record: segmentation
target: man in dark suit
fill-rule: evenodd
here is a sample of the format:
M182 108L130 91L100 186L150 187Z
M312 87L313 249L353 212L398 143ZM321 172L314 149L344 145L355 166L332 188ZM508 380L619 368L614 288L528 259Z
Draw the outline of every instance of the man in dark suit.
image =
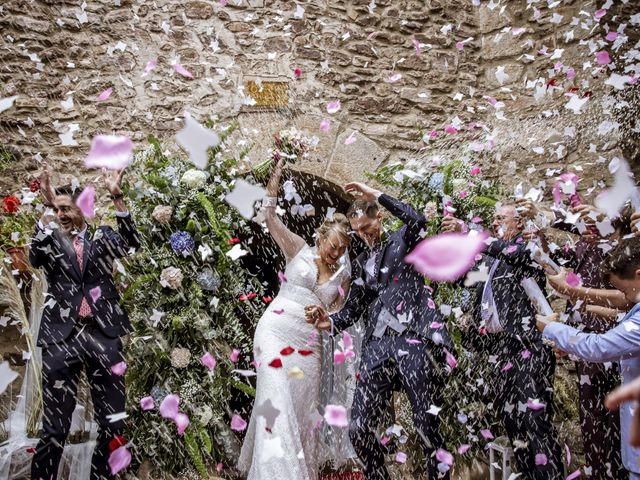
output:
M75 202L80 192L67 188L59 189L53 194L46 165L40 180L47 210L38 225L31 243L30 260L34 267L43 269L48 285L37 344L42 348L43 376L43 432L32 460L32 480L56 480L64 444L70 428L79 376L84 366L89 381L98 431L98 437L92 460L91 480L112 478L108 464L109 444L122 431L123 419L118 415L125 411L124 377L113 372L112 367L123 361L121 337L132 330L126 313L119 304L119 299L112 273L114 260L123 257L140 244L135 226L127 211L120 186L122 172L106 174L106 186L117 210L118 232L107 226L99 226L92 237L89 233L83 215Z
M544 292L545 286L544 272L532 261L522 234L524 224L514 204L497 206L492 225L495 238L489 245L482 261L488 272L487 281L476 284L476 318L484 335L480 337L489 353L495 360L495 376L484 380L493 386L493 402L496 413L501 420L513 445L517 469L525 480L555 480L564 478L560 447L552 420L553 411L552 396L555 357L551 348L543 344L541 335L536 328L535 309L520 283L526 277L533 278ZM443 223L443 231L457 231L461 229L462 222L452 217L446 217Z
M448 473L439 471L435 451L444 446L439 430L438 410L443 404L442 393L445 383L443 346L452 347L444 321L433 302L423 277L404 259L422 239L426 218L404 203L360 183L350 183L345 188L348 193L359 193L360 197L347 212L352 228L371 250L357 257L349 297L342 310L330 317L322 307L316 305L307 307L307 320L321 329L344 330L364 315L366 328L363 340L361 364L349 427L350 439L364 466L367 480L385 480L390 478L384 463L384 449L376 436L382 415L391 400L394 386L399 384L403 387L412 405L414 423L422 442L429 479L448 478ZM385 237L382 227L382 214L375 200L405 224L399 230Z

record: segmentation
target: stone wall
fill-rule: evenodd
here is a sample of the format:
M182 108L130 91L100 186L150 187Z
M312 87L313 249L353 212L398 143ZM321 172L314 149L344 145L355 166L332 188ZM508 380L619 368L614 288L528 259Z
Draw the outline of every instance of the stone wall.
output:
M12 108L0 114L4 144L14 147L21 156L20 162L2 172L0 193L8 193L46 158L63 174L77 175L93 135L100 133L128 134L142 147L148 132L168 140L180 127L185 110L202 121L214 116L224 122L237 117L243 130L233 141L253 141L252 161L264 159L273 133L286 125L296 124L321 139L312 161L301 168L337 182L355 178L384 161L419 159L427 163L434 157L473 156L491 172L512 179L544 180L547 167L563 168L565 164L580 162L589 183L607 178L603 162L615 154L636 155L637 140L621 148L620 139L629 136L638 109L636 85L612 96L613 88L602 84L610 74L597 71L591 46L604 47L605 24L613 31L623 22L628 40L613 57L620 74L626 63L619 57L638 41L638 23L632 3L613 2L604 17L595 21L596 2L562 1L550 9L544 1L479 2L479 7L469 0L412 0L292 1L259 0L193 1L159 0L154 2L122 0L76 1L8 0L1 6L0 97L19 95ZM249 80L288 82L288 107L277 109L253 107L244 87ZM575 86L581 94L592 91L587 111L579 116L564 108L567 90ZM538 99L527 84L538 79L543 86L554 78L556 83ZM576 78L568 81L564 72L550 73L557 60L576 71ZM596 134L597 127L607 118L622 125L605 135ZM331 117L325 110L327 102L340 99L343 109ZM171 65L180 62L195 78L183 78ZM331 118L332 128L324 135L317 130L323 118ZM157 67L146 76L141 76L148 61L157 58ZM97 102L97 96L111 86L114 91L106 101ZM343 141L355 131L356 143L346 146ZM458 134L443 133L446 125L456 126ZM632 99L627 106L619 107L620 95ZM495 71L503 67L507 76L500 82ZM564 136L566 126L575 128L575 137ZM73 138L78 145L65 146L62 137ZM588 154L589 144L596 145L597 154ZM545 147L544 155L532 152L536 147ZM565 50L559 58L551 55L558 49ZM433 130L440 136L428 139Z

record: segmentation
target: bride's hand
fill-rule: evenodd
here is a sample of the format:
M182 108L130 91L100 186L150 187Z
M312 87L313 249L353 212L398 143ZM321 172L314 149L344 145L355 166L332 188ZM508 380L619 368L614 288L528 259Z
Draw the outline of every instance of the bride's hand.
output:
M313 324L317 329L322 330L329 330L331 327L331 322L329 316L323 307L316 305L309 305L304 308L307 323Z

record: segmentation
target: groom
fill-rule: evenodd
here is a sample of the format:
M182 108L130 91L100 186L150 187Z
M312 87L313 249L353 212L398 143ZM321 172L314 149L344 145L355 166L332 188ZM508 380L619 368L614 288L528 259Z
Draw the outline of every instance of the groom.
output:
M112 274L114 259L123 257L140 245L137 231L124 203L120 184L123 172L106 174L106 185L116 209L118 232L106 226L99 227L93 236L89 233L82 212L76 203L80 191L65 187L52 192L47 166L39 178L47 210L38 225L31 243L30 260L34 267L43 269L48 285L38 339L38 346L42 347L43 431L32 461L31 476L33 480L55 480L76 402L77 385L82 368L86 371L90 387L98 430L98 435L91 466L91 480L112 478L108 464L109 443L120 434L123 426L122 414L125 410L124 378L112 370L113 366L123 361L121 336L132 330L126 312L122 309Z
M330 316L320 305L306 306L306 319L320 329L344 330L366 313L361 364L349 429L350 439L364 465L367 480L388 480L390 476L384 464L384 449L375 434L383 413L391 400L394 387L398 383L402 385L412 405L414 423L419 434L425 455L429 479L448 478L448 474L440 474L434 452L445 445L439 431L439 420L436 407L442 407L442 392L445 385L444 369L445 361L443 346L452 346L441 316L431 301L430 289L425 286L424 278L403 260L422 239L421 234L426 225L427 219L408 205L361 183L350 183L344 188L348 193L359 194L360 198L352 204L347 213L352 228L370 249L356 258L350 297L341 311ZM397 231L387 236L382 229L382 214L376 201L405 224Z

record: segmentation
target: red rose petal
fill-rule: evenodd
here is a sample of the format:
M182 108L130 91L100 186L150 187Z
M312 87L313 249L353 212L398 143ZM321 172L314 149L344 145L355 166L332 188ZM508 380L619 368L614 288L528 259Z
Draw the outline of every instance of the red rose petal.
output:
M277 358L273 360L272 360L268 365L273 368L280 368L282 367L282 363L281 359Z
M286 356L290 355L295 352L295 349L290 346L288 346L280 351L280 353L281 355Z
M298 350L299 355L308 356L313 354L313 351L311 350Z

